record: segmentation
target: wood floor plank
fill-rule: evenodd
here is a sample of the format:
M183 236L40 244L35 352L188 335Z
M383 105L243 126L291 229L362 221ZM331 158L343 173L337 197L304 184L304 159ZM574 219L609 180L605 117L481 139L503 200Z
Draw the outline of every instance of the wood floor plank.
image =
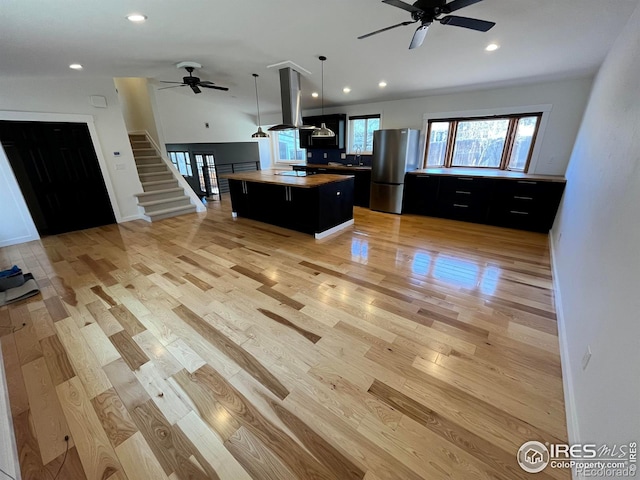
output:
M174 312L208 341L249 373L279 398L284 399L289 393L285 386L261 364L255 358L225 336L206 321L189 309L183 305L181 305L173 309Z
M130 336L134 336L146 330L146 329L131 311L123 304L111 307L109 311L118 321Z
M125 407L130 412L138 406L150 399L150 396L140 383L129 367L123 359L119 359L104 367L104 371L109 379Z
M56 322L68 317L69 315L66 309L60 300L59 296L53 296L45 299L44 301L46 308L53 322Z
M192 453L186 450L183 443L177 440L172 426L166 419L156 405L150 400L132 410L132 417L157 458L164 471L168 475L174 472L182 479L207 480L207 475L188 460Z
M118 351L109 340L100 326L96 323L85 326L79 330L96 358L100 366L106 365L121 357L120 353Z
M103 428L79 379L75 377L56 387L61 404L77 447L81 462L88 478L105 480L121 469L119 462Z
M262 308L258 308L257 310L267 317L275 321L280 324L290 328L301 335L306 338L314 344L318 342L322 337L304 329L300 327L278 314Z
M131 370L137 370L144 364L150 361L146 354L126 331L122 331L114 334L109 337L113 345L122 357L122 358Z
M57 336L67 353L74 370L82 382L90 399L111 387L109 380L102 369L83 337L72 318L67 318L56 323Z
M115 450L125 472L129 479L140 479L169 480L149 446L140 432L137 432L118 446Z
M40 340L41 347L54 385L56 386L66 381L75 376L75 372L70 362L65 349L58 337L56 333Z
M138 431L138 429L126 408L124 406L115 389L111 388L91 399L91 402L104 430L107 435L112 446L116 448L134 434Z
M67 446L65 436L71 434L56 394L55 387L43 356L33 361L22 366L22 372L28 395L34 429L38 443L43 465L47 465L66 450Z

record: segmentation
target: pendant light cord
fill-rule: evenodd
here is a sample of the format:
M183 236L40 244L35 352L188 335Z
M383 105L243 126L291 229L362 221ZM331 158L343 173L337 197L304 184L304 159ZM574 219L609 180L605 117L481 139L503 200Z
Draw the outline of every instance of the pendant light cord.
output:
M321 56L319 58L321 61L321 91L322 95L321 100L321 114L322 120L324 123L324 63L327 57Z
M261 126L260 116L259 103L258 97L257 80L258 74L253 73L254 79L256 96L257 116L258 122L258 126Z

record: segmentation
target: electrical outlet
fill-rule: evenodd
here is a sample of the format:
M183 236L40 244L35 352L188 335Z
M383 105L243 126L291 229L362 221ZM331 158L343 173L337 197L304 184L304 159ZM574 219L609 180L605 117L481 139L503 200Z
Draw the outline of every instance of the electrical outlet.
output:
M582 370L586 370L587 367L589 362L592 355L592 352L590 346L588 345L582 359Z
M119 163L117 164L115 164L115 169L118 170L125 170L126 168L125 164Z
M207 128L207 130L210 126L208 122L205 122L205 128Z
M122 154L118 151L114 151L113 154L114 157L118 157Z
M341 159L344 159L342 160L346 159L346 153L341 153Z
M328 154L326 153L324 153L323 156L324 159L327 159L328 158Z
M312 153L310 152L307 153L307 158L312 158Z

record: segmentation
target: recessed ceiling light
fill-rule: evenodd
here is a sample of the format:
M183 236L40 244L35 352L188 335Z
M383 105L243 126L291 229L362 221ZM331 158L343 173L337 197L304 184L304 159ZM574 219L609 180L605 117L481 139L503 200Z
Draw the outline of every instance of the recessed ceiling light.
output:
M498 49L499 47L500 46L494 43L488 44L485 48L486 51L494 51Z
M382 82L379 82L378 86L381 88L383 88L387 86L387 83L384 81L380 81Z
M343 90L344 93L348 93L352 91L351 90L349 87L344 87Z
M311 94L313 98L317 98L319 96L318 92L314 92Z
M126 17L129 21L137 23L142 22L144 22L147 18L147 16L140 14L131 14Z
M69 65L69 68L76 70L82 70L83 68L84 67L80 64L74 63Z

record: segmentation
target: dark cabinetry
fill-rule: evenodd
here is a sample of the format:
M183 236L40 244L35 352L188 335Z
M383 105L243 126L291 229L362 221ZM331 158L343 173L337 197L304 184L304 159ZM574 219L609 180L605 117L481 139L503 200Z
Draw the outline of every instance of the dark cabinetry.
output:
M497 182L493 197L493 204L489 216L488 223L516 228L545 232L551 228L564 190L564 183L527 180L514 180L506 182Z
M293 166L294 170L301 171L305 171L309 174L324 174L347 175L354 176L354 205L368 208L370 199L371 171L369 170L359 170L355 169L351 170L343 168L337 169L329 167L319 167Z
M229 184L233 210L238 216L252 219L306 233L313 234L325 231L343 223L353 218L353 179L346 179L343 181L327 183L309 188L229 179Z
M405 182L403 213L411 213L494 225L532 231L547 232L552 226L566 183L557 181L516 179L508 178L486 178L470 176L460 176L421 174L407 174Z
M345 139L346 129L346 114L333 114L331 115L304 117L302 122L306 125L313 125L317 127L321 126L322 122L335 133L335 137L326 137L315 138L311 136L313 130L299 130L300 144L300 148L307 149L313 149L317 148L324 149L346 149Z

